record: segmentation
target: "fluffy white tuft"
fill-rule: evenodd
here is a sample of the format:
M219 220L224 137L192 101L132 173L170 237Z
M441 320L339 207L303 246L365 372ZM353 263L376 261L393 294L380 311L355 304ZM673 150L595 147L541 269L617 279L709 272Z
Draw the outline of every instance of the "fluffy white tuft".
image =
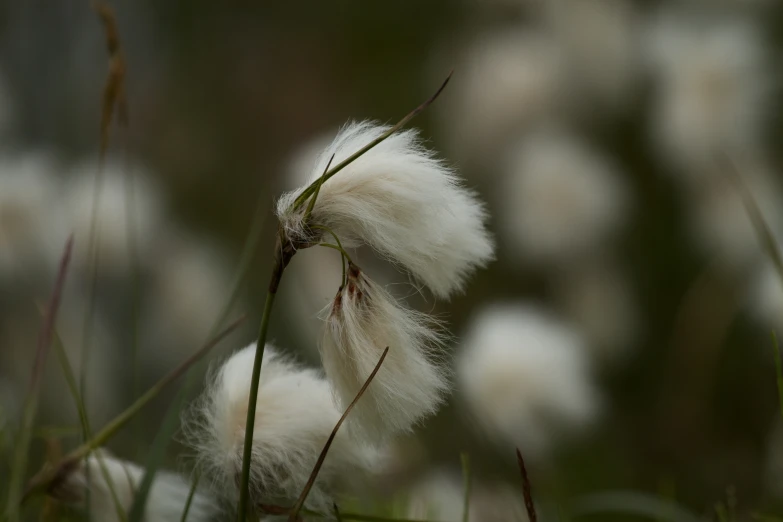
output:
M657 83L657 105L653 113L653 133L660 149L672 163L679 167L683 174L697 177L708 172L703 167L714 162L715 155L721 152L738 153L753 147L761 139L771 82L758 28L739 17L717 20L706 18L694 19L671 13L660 17L649 32L648 51Z
M323 447L341 415L334 405L330 386L316 370L303 368L277 353L274 347L267 345L264 352L253 437L250 489L252 501L291 506L303 489ZM194 409L196 416L185 423L187 436L196 449L205 474L222 494L230 498L236 497L241 470L248 398L256 345L250 345L231 356L217 371L204 396ZM306 503L311 509L330 510L335 494L344 492L343 487L361 479L376 469L382 457L376 450L350 438L348 431L343 429L338 431Z
M555 131L541 131L524 139L513 151L507 164L506 176L499 195L501 203L499 214L500 224L510 247L518 256L532 262L546 262L575 257L599 247L618 230L626 218L629 198L628 190L619 174L608 160L575 139Z
M537 309L524 305L496 305L482 311L473 321L468 332L458 361L459 383L470 410L475 418L490 435L519 447L527 457L536 458L547 452L556 436L567 430L582 428L590 424L599 410L599 399L591 377L591 370L583 341L571 328Z
M446 297L461 289L468 275L477 267L486 265L493 257L493 242L485 227L487 216L483 205L470 190L464 188L455 173L421 144L415 130L397 132L325 182L313 210L312 223L330 227L348 247L367 243L384 257L400 265L425 284L439 297ZM347 124L320 157L311 174L311 181L318 179L323 173L330 158L334 153L333 167L384 133L388 127L367 122ZM289 237L310 239L302 219L304 207L294 213L289 208L303 189L283 195L278 202L277 213L282 225Z
M437 522L452 522L463 519L464 501L464 486L462 477L441 471L432 473L416 483L410 490L410 498L407 510L407 518ZM471 486L468 517L468 522L502 522L511 521L526 522L528 518L524 504L518 489L505 483L479 482Z
M117 459L105 450L99 450L88 457L65 481L54 493L54 496L70 502L83 502L86 496L85 491L89 482L89 507L92 518L104 522L112 522L119 521L116 506L112 497L107 475L116 494L121 508L126 514L132 507L136 490L142 481L145 470L133 463ZM191 487L189 482L176 473L161 470L156 473L146 504L143 520L147 522L177 522L181 520ZM219 512L217 501L204 492L197 489L194 494L186 520L190 522L210 522Z
M557 116L562 109L566 88L565 75L567 71L560 48L554 40L534 31L514 27L508 30L485 33L471 43L457 67L461 77L455 84L447 102L439 109L443 122L443 132L448 138L452 152L461 158L478 159L490 163L507 142L507 137L522 129Z
M345 407L352 401L378 362L385 348L390 349L383 364L370 385L348 417L351 427L373 439L380 439L395 433L408 431L424 417L434 414L444 399L449 387L446 371L434 350L442 346L444 340L435 321L428 315L402 307L381 287L365 276L355 265L350 264L347 284L340 289L333 303L327 310L327 326L321 347L323 365L340 404Z

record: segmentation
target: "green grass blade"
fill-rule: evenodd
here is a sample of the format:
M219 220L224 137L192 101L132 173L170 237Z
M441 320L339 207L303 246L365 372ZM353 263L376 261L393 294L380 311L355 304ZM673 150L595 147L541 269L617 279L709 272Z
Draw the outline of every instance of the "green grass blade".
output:
M197 472L194 477L191 486L183 511L181 519L181 522L186 522L187 518L192 502L194 496L200 480L200 474Z

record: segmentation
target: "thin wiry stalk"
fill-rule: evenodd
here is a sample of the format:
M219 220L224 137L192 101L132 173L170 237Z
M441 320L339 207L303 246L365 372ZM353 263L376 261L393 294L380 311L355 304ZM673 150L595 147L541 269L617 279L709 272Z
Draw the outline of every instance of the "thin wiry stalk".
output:
M307 220L311 214L315 205L318 196L321 188L325 180L325 177L328 172L332 162L335 156L334 152L328 162L321 177L317 180L317 184L313 195L310 199L308 206L304 215L304 219Z
M781 360L781 355L777 336L775 331L773 331L772 336L774 352L774 356L776 375L776 380L778 392L778 404L781 415L783 418L783 364Z
M523 457L519 449L516 450L517 461L522 480L522 489L524 500L529 522L537 522L537 516L532 496L532 488Z
M181 519L181 522L186 522L187 518L192 502L195 493L199 483L200 479L200 473L196 472L185 504Z
M346 271L346 261L352 262L350 257L345 250L339 238L335 232L330 228L326 226L314 224L309 227L323 230L330 234L334 239L338 247L341 254L342 268L342 283L344 286L347 282Z
M83 439L88 440L92 437L89 421L85 405L79 393L74 373L63 344L59 335L55 330L53 334L53 344L68 387L76 406L80 421ZM118 497L113 480L106 466L105 461L102 455L97 454L99 464L103 477L107 484L112 501L119 520L124 522L127 518Z
M464 451L461 455L461 460L463 476L463 493L464 497L462 522L469 522L470 507L471 482L471 471L469 454Z
M14 454L14 464L8 489L8 496L7 517L10 522L18 522L20 515L20 501L24 479L27 467L27 461L30 439L37 410L41 382L54 330L54 325L64 286L73 245L73 236L70 236L66 243L60 262L55 285L50 298L39 336L29 387L26 395L21 428L17 441Z
M320 178L309 185L296 199L293 204L293 210L298 209L313 193L318 185L326 181L360 157L406 125L411 120L433 103L445 88L451 78L453 72L452 70L436 92L392 127L380 136L327 172Z
M30 481L23 499L26 500L39 493L44 492L60 479L65 478L70 471L84 458L96 449L102 446L109 440L165 388L184 374L197 362L203 358L207 353L243 323L245 319L244 314L229 325L201 348L160 380L131 405L100 430L93 438L69 453L57 467L44 469Z
M337 521L338 522L342 522L343 520L342 516L336 503L333 503L333 509L335 517Z
M353 400L348 406L334 427L318 458L310 476L301 494L289 516L289 522L295 522L315 481L333 441L339 429L355 405L360 399L376 375L384 361L390 348L386 346L377 364Z

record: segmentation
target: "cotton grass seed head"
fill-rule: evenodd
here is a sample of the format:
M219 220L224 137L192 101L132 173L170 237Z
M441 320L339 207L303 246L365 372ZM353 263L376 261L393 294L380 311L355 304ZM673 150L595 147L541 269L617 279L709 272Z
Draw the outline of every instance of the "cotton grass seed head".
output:
M325 311L326 328L321 345L321 355L326 374L334 389L337 401L344 408L351 402L374 368L385 348L390 348L382 366L348 418L351 428L369 436L372 440L381 439L393 434L411 430L417 422L437 411L449 389L447 373L438 353L444 341L437 322L430 316L402 307L387 291L367 277L356 265L350 264L346 283L338 292L332 305Z
M535 459L544 455L550 450L557 437L589 425L599 411L599 400L591 375L591 369L584 344L577 332L546 313L528 305L494 305L480 312L473 321L465 338L458 362L459 385L472 415L484 431L499 442L518 446L525 456Z
M287 193L278 200L277 212L282 228L290 239L310 241L320 238L323 232L307 225L326 226L340 237L346 247L367 244L385 258L403 267L439 297L447 297L463 287L466 279L475 268L486 265L493 257L493 242L485 226L487 215L483 205L473 192L464 187L454 171L423 146L415 130L398 131L323 183L308 224L304 222L305 205L294 211L292 204L304 189ZM387 131L388 127L368 122L347 124L320 157L311 174L311 182L321 177L332 157L332 166L336 166Z
M276 505L292 505L303 489L329 436L342 414L334 405L330 386L316 370L301 367L278 353L274 347L267 345L264 352L255 417L250 474L251 500ZM196 449L205 475L221 493L229 498L237 497L241 469L250 383L256 348L251 345L234 354L216 371L204 396L195 406L191 418L185 423L187 437ZM345 492L348 485L360 481L376 469L380 459L379 453L361 442L350 438L347 430L339 430L307 500L306 506L315 509L330 510L335 494Z
M126 514L132 507L135 493L143 479L145 470L137 465L117 458L104 450L98 450L85 459L65 480L53 493L54 497L66 502L82 503L89 497L91 519L103 522L119 522L116 506L111 494L110 484L114 488L120 507ZM145 507L144 522L177 522L181 520L191 487L190 482L180 475L160 469L156 474ZM194 493L186 521L191 522L208 522L215 519L219 512L217 501L205 492L198 490ZM88 484L90 493L86 495Z

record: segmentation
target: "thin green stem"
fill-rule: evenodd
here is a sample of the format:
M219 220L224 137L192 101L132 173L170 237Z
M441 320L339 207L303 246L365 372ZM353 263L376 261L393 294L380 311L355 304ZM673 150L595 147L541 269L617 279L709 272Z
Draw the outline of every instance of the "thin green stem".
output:
M350 257L343 247L342 243L337 235L332 229L328 227L323 225L313 224L310 228L323 230L330 234L334 239L336 243L341 254L342 266L342 282L343 286L347 282L346 275L346 259L348 262L352 262ZM321 243L320 246L326 246L329 244ZM335 247L332 244L331 247Z
M187 518L192 502L194 496L200 480L200 473L196 472L187 498L181 518L181 522L186 522Z
M463 511L462 522L469 522L470 506L471 482L471 471L469 454L464 451L461 455L461 460L463 476L463 493L464 497L463 504Z
M252 447L255 418L261 368L270 319L276 293L270 290L267 294L264 309L257 339L255 356L248 401L242 467L240 483L240 495L238 507L237 520L241 522L245 520L248 502L250 469L252 457Z
M313 210L315 205L322 186L325 180L325 176L327 173L335 156L333 153L329 160L321 177L317 180L317 184L313 195L310 199L310 201L306 210L303 218L306 223Z

